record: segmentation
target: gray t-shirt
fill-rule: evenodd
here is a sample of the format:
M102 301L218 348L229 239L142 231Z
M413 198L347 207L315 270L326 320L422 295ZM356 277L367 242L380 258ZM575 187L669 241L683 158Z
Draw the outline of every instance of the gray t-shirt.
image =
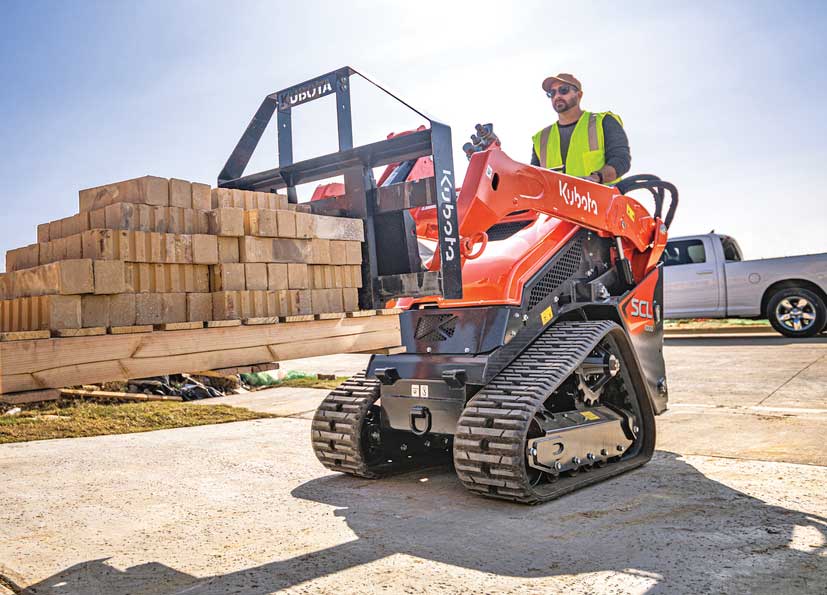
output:
M613 116L603 117L603 126L606 164L614 167L619 177L630 171L631 155L627 136L622 126ZM566 125L559 125L561 156L564 164L565 164L571 137L577 122ZM532 147L531 165L540 166L539 157Z

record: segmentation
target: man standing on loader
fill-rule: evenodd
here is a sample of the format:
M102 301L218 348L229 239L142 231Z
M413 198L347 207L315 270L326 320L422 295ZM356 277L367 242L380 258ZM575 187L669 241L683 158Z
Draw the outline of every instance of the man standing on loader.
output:
M580 81L570 74L562 73L546 78L541 85L552 102L554 110L559 114L557 122L537 132L533 137L533 152L530 164L564 172L569 175L585 178L603 184L616 184L630 168L631 157L628 139L619 116L610 112L584 112L579 105L583 94Z

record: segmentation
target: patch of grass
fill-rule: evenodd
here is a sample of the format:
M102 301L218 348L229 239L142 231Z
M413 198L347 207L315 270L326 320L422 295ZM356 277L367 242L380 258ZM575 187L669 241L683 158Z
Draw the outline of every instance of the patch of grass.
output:
M73 400L23 411L15 416L0 416L0 443L22 442L38 440L131 433L274 417L271 415L225 405L200 405L178 402L156 402L115 404Z
M348 379L348 377L337 377L331 380L321 380L314 377L308 378L300 378L284 379L273 387L286 387L307 388L330 389L334 389Z
M665 328L708 328L731 327L758 326L763 326L770 327L768 320L758 320L738 318L726 319L714 319L701 318L697 319L665 320Z

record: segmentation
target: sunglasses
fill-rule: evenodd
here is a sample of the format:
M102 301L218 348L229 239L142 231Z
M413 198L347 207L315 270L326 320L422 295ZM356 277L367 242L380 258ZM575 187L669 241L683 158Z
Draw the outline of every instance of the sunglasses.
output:
M562 95L566 95L574 89L576 92L577 88L573 86L562 85L556 89L551 89L548 91L546 93L549 98L554 98L557 94Z

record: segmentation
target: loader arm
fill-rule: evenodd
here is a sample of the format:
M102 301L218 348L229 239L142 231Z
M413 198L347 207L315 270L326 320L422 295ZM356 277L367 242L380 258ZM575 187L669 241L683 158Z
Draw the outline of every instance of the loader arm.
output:
M532 210L571 222L596 232L599 236L616 238L622 245L617 256L622 259L624 255L633 261L634 278L640 279L655 267L666 245L667 229L660 217L654 217L636 200L620 193L616 188L514 161L498 148L492 148L472 156L457 202L461 255L475 257L485 248L476 246L486 242L485 231L514 211Z

